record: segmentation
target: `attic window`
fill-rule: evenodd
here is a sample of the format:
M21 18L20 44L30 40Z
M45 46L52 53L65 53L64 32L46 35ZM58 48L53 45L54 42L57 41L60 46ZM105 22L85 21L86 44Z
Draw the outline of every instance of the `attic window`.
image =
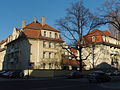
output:
M56 32L55 34L55 38L58 38L58 36Z
M52 37L52 32L50 32L50 37Z
M44 35L46 38L47 34L46 36L46 31L44 31Z
M92 36L92 42L95 42L95 36Z

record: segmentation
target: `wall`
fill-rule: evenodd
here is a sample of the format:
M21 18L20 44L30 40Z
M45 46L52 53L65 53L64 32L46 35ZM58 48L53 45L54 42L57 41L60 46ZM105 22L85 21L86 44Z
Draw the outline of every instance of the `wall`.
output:
M3 64L4 58L6 51L6 50L2 51L0 53L0 70L4 69L3 68Z
M73 70L69 71L71 70L26 70L23 72L25 72L27 76L28 72L29 71L29 75L32 77L52 77L63 76L67 75L71 72L75 72Z

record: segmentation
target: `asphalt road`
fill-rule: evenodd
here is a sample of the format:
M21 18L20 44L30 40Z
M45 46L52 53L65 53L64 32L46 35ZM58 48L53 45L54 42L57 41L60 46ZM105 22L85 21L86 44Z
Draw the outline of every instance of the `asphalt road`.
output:
M99 83L90 83L85 79L47 79L45 80L14 80L0 81L0 90L109 90L111 89L104 88L99 85Z

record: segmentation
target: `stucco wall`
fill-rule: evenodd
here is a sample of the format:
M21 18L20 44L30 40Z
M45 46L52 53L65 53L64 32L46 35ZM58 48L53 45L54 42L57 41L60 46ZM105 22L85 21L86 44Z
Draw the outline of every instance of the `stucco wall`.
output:
M3 64L4 58L6 51L6 50L2 51L0 53L0 70L4 69L3 68Z

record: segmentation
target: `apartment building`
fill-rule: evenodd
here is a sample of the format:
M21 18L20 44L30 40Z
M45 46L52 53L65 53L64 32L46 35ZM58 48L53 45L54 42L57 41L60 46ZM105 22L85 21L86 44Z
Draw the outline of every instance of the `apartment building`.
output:
M14 28L12 34L7 37L8 38L0 42L0 69L5 69L16 70L23 69L21 70L30 69L55 69L74 70L79 70L79 61L76 60L75 56L78 57L78 52L77 50L73 48L69 48L68 45L64 43L64 42L60 36L60 31L52 27L45 23L45 17L42 17L42 21L41 23L37 21L36 17L34 17L34 21L29 24L25 25L25 21L22 21L22 28L18 29L19 28ZM82 53L82 57L83 59L87 57L87 59L83 60L83 64L87 70L98 67L101 63L106 63L113 67L120 68L120 59L119 55L120 51L120 41L118 40L107 31L103 31L99 30L96 29L83 36L83 40L81 43L83 46ZM66 49L64 48L68 48L69 49Z
M84 48L82 49L83 53L82 51L83 58L87 57L88 55L88 57L85 61L84 59L84 63L86 64L86 69L97 68L108 68L107 66L115 67L116 68L120 69L120 59L119 55L120 51L120 40L117 39L113 36L107 31L103 31L99 30L95 29L97 30L94 30L90 32L86 35L83 38L82 45L83 43Z
M63 43L64 42L60 36L60 31L52 27L45 23L45 17L42 17L42 23L39 23L36 18L37 17L34 17L34 21L32 23L25 25L25 21L22 21L22 27L21 29L15 28L13 29L13 33L7 38L6 43L4 46L6 46L6 53L2 56L4 56L3 65L2 64L3 69L12 70L16 70L23 69L21 70L30 69L65 69L65 66L68 66L67 64L69 63L69 66L71 66L71 67L75 65L79 64L77 60L72 61L71 55L65 50L61 46ZM62 58L68 57L70 57L66 60Z

